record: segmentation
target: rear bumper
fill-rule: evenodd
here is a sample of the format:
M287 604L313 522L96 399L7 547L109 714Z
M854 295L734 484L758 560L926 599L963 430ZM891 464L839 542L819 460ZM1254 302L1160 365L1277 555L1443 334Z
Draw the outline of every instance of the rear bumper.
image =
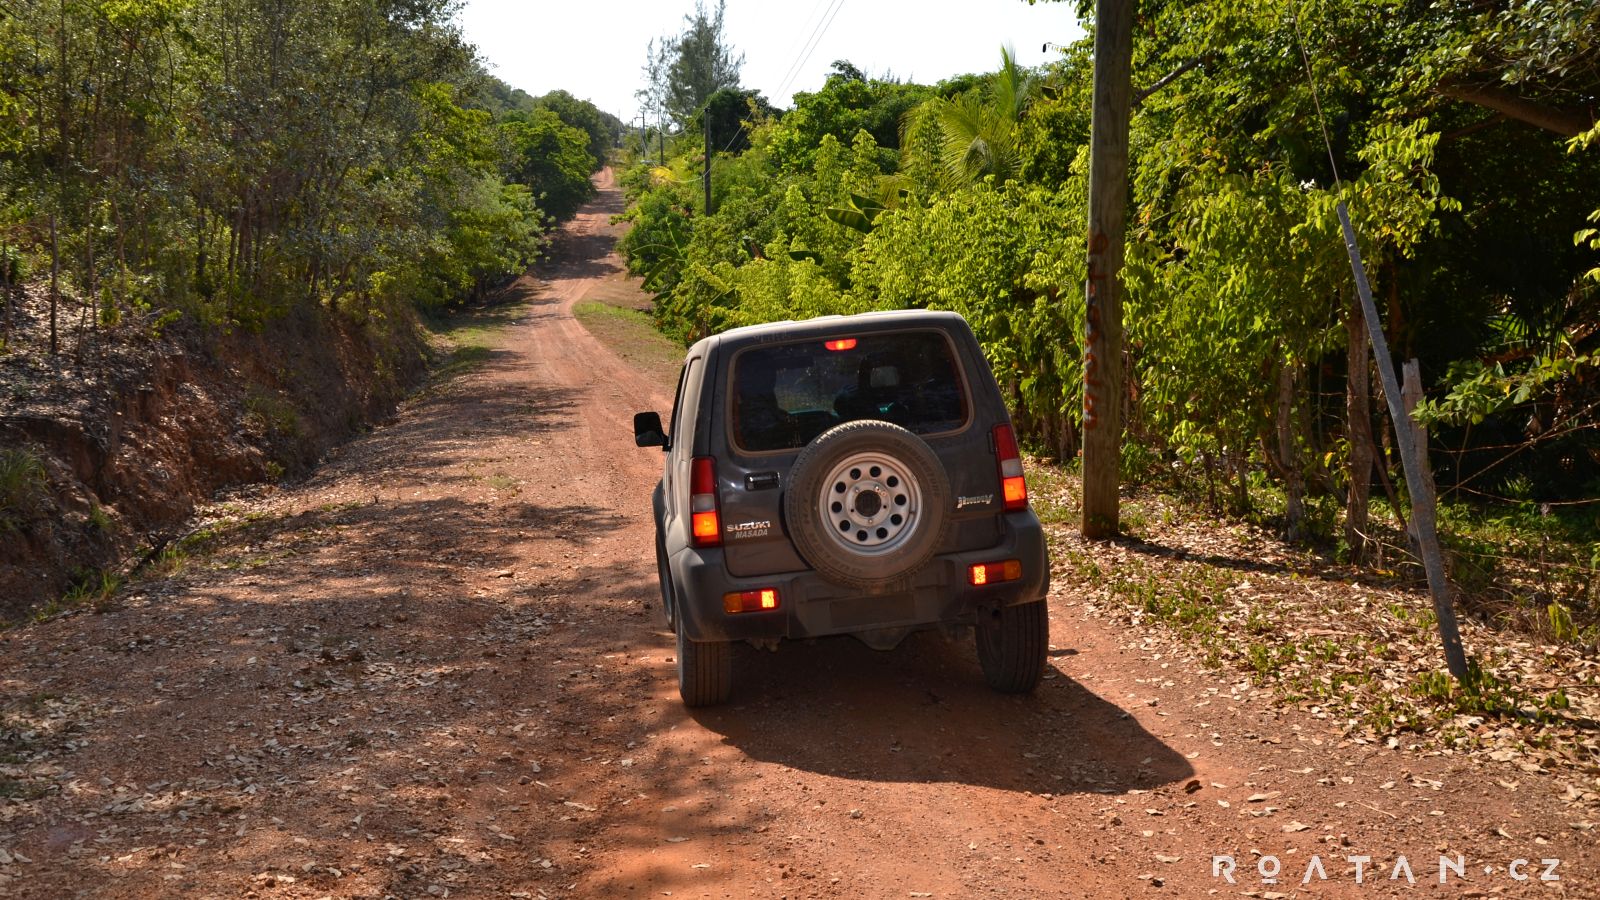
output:
M971 624L982 610L1041 600L1048 592L1049 566L1041 524L1031 509L1005 515L1006 537L996 546L982 550L938 555L915 574L909 587L899 592L869 596L828 582L812 570L743 579L729 575L720 548L682 550L670 560L679 606L677 613L687 638L699 641L766 639L797 639L889 629L915 630L941 624ZM725 613L721 602L724 593L777 588L780 608L770 612ZM1018 581L976 587L967 582L971 564L1020 559L1024 576Z

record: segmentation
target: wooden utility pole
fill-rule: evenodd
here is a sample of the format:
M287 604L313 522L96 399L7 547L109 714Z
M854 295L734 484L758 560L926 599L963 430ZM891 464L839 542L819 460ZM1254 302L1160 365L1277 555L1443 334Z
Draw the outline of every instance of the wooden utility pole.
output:
M1087 538L1113 537L1119 529L1120 447L1124 386L1120 271L1124 254L1124 224L1127 195L1128 136L1131 101L1131 37L1134 0L1096 0L1090 175L1088 199L1086 314L1083 395L1082 515L1081 532Z
M1414 397L1409 406L1405 401L1380 323L1351 220L1344 202L1340 200L1336 207L1354 276L1363 314L1401 456L1412 505L1411 537L1424 564L1448 670L1458 681L1466 679L1469 671L1454 612L1449 582L1445 572L1436 528L1434 487L1426 458L1425 432L1410 417L1410 410L1421 395L1420 378L1412 364L1408 365L1408 381L1414 381Z

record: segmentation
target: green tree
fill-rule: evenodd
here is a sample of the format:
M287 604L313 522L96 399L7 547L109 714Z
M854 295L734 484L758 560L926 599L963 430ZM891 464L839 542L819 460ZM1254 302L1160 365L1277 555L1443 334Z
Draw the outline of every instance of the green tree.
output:
M893 168L899 147L902 123L907 114L934 94L929 87L867 77L847 60L835 62L822 88L815 93L801 92L794 96L795 107L783 115L769 138L768 148L779 168L791 172L805 172L811 168L816 150L823 136L830 135L842 143L850 142L858 131L867 131L882 150L885 168Z
M544 95L533 101L534 105L550 109L567 125L584 131L588 138L587 149L593 160L592 169L597 170L606 164L608 151L618 142L623 128L622 123L616 117L602 111L588 100L579 100L565 90L557 90Z
M750 134L752 126L773 116L776 111L759 92L752 89L722 88L707 98L704 109L697 112L688 124L687 132L699 135L705 133L705 118L711 119L709 138L714 153L742 153L750 147Z
M685 16L683 29L679 34L662 38L659 43L651 43L645 68L647 83L644 93L649 105L681 128L685 127L711 96L719 90L738 87L743 58L726 43L724 33L724 0L718 0L715 10L709 12L701 0L697 0L694 13Z
M1019 144L1023 117L1035 91L1036 81L1031 73L1017 65L1010 48L1002 48L1002 66L984 86L965 91L953 97L934 99L919 107L909 128L934 127L938 135L938 158L936 167L945 188L953 189L991 177L1002 184L1021 175L1022 157Z
M1600 357L1600 291L1591 277L1600 243L1593 185L1600 182L1594 123L1594 4L1571 0L1452 5L1351 0L1305 5L1168 1L1143 4L1136 34L1128 300L1131 461L1231 489L1234 506L1248 506L1252 481L1269 476L1285 486L1293 531L1316 494L1340 498L1350 550L1366 539L1366 493L1389 462L1377 448L1369 350L1332 208L1342 198L1353 213L1392 349L1419 358L1439 389L1429 410L1439 441L1460 449L1434 453L1441 484L1578 497L1600 485L1591 361ZM717 167L718 214L697 213L688 154L636 176L637 264L649 258L662 325L684 338L747 321L908 305L944 305L968 315L1010 392L1020 425L1037 441L1065 455L1075 446L1082 246L1081 197L1089 125L1090 43L1083 40L1042 71L1026 72L1004 57L1000 70L926 86L878 82L839 62L820 91L795 97L795 108L753 129L749 151ZM1552 436L1504 461L1492 448L1522 443L1530 421ZM1520 107L1462 95L1466 87L1513 94Z
M589 134L565 124L554 111L541 106L528 112L509 114L500 126L509 146L508 178L532 189L542 208L557 219L570 218L583 203L594 197L595 189L588 176L595 166L589 151Z
M360 309L410 299L430 302L468 294L529 260L548 211L536 208L529 191L508 188L500 168L511 146L493 125L485 95L520 104L518 93L487 78L449 19L453 6L444 0L393 3L367 0L43 0L0 10L0 272L8 283L37 277L51 298L51 346L81 354L93 351L101 331L126 320L157 321L181 313L210 323L255 325L295 308ZM575 131L550 143L561 178L546 178L527 134L517 166L568 210L589 190L588 134Z

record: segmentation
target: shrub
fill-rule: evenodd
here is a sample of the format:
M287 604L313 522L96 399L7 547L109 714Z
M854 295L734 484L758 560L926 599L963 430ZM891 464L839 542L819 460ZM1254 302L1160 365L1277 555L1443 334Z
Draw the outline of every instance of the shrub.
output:
M43 463L36 453L22 449L0 450L0 530L8 530L15 527L16 519L32 511L45 492L47 484L47 476Z

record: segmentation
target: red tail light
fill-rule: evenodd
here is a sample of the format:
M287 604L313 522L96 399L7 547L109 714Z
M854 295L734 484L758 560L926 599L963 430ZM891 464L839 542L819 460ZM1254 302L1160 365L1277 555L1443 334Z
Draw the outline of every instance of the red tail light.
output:
M770 611L779 608L778 591L774 587L724 594L724 611L729 614L757 611Z
M857 346L857 339L853 338L840 339L827 341L824 344L825 348L831 351L841 351L853 349Z
M721 545L721 529L716 489L715 460L710 457L697 457L692 460L690 509L691 513L691 544L696 547L712 547Z
M1019 560L1005 560L1005 561L976 564L969 566L969 583L975 586L983 586L991 584L1019 580L1022 576L1022 568Z
M1000 424L993 429L993 440L999 468L1004 506L1005 511L1017 511L1027 508L1029 499L1019 451L1010 424Z

